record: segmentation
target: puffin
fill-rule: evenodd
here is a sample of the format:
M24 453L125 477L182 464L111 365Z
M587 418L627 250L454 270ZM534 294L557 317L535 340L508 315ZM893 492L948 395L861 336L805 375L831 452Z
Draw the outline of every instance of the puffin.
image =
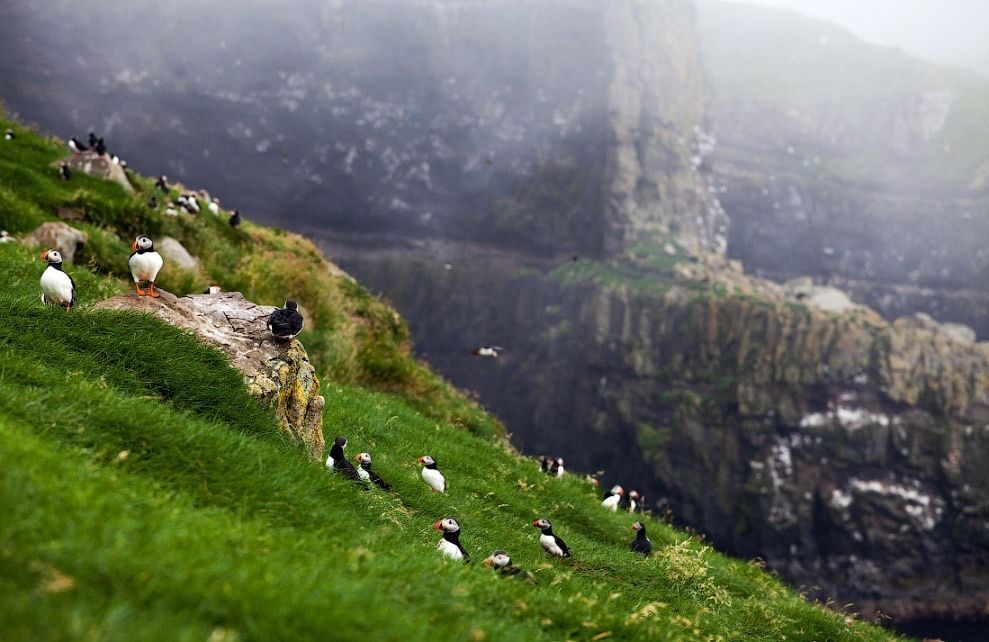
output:
M17 242L15 237L14 237L6 230L0 230L0 243L10 243Z
M471 355L476 356L498 359L500 352L506 350L502 347L498 346L481 346L471 350Z
M466 563L470 561L470 557L468 553L461 544L459 539L461 528L457 520L451 517L447 517L436 522L432 528L443 533L442 539L437 543L437 548L445 556L455 560L462 560Z
M544 455L539 456L540 468L543 473L550 474L550 468L554 460Z
M139 296L147 295L156 298L160 296L153 285L163 264L163 259L154 249L152 240L147 235L139 235L131 247L132 253L127 261L134 281L135 292ZM140 289L140 281L147 281L149 286L147 291Z
M604 507L609 509L613 512L617 512L618 506L624 493L624 489L619 485L614 485L608 493L605 494L605 497L601 504Z
M295 337L302 331L304 324L304 319L298 311L298 305L295 300L289 299L285 301L285 306L272 312L267 323L267 327L275 338L281 340L289 340Z
M149 199L148 204L149 209L154 210L156 210L158 206L158 202L156 197L153 193Z
M537 583L534 577L531 573L512 564L511 558L506 551L499 549L494 551L483 562L484 567L494 568L501 576L513 576L527 581L535 585Z
M10 128L8 128L5 132L4 139L10 141L8 140L13 140L15 137L14 131Z
M571 557L570 550L562 539L552 533L552 524L546 518L541 518L532 522L532 526L541 529L541 534L539 540L541 545L546 552L553 556L562 557Z
M370 453L362 452L355 459L358 463L357 471L362 480L372 482L381 488L386 491L390 491L391 487L372 469L372 459Z
M180 196L179 199L179 203L191 214L200 214L200 208L196 195L187 193Z
M155 183L155 187L163 192L167 192L169 188L166 175L160 175Z
M636 533L635 539L631 542L629 547L632 552L641 554L648 557L652 551L652 546L651 542L646 535L646 526L641 522L635 522L631 527Z
M639 508L641 500L641 496L639 492L633 489L629 492L628 498L627 511L631 513L636 512L636 509Z
M434 492L445 493L447 488L445 477L438 469L436 462L433 457L426 455L419 458L418 462L422 464L421 476L425 482Z
M94 132L90 130L88 137L88 142L89 146L95 148L96 145L98 140Z
M59 165L59 174L61 179L66 181L71 180L72 176L71 170L69 166L65 161L61 161Z
M326 467L343 473L353 480L358 481L362 481L360 476L355 468L345 457L344 450L348 442L347 438L339 435L334 441L326 461Z
M555 477L561 477L565 473L564 464L564 460L562 457L558 457L550 463L550 474Z
M178 217L178 212L174 207L174 203L169 203L164 212L165 215L171 217Z
M69 310L78 303L75 286L71 277L62 270L62 255L55 249L41 252L40 259L47 262L47 266L41 276L40 283L42 291L41 300L44 305L56 305L64 307Z
M239 211L240 210L235 210L228 220L230 226L235 227L235 228L239 226L241 222L241 217Z
M79 154L85 151L88 151L89 148L78 140L77 138L73 137L67 142L67 145L71 151L72 151L76 154Z
M94 150L98 155L102 156L106 154L107 149L104 142L103 138L98 138L92 146Z
M215 215L220 215L220 198L213 198L209 203L208 207L209 211Z

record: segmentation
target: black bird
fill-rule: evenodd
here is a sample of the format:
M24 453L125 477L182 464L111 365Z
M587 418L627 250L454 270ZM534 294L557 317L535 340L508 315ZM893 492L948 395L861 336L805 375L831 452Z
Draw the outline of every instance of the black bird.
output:
M153 210L156 210L158 206L158 202L156 196L152 194L148 202L148 207Z
M347 439L342 436L338 436L334 441L325 465L335 471L341 472L353 480L360 482L362 481L356 469L346 458L344 451L347 444Z
M513 576L527 581L535 585L537 583L534 576L529 572L512 564L510 556L503 550L498 549L482 562L485 567L493 567L500 575L509 576Z
M72 178L72 173L70 168L66 162L62 161L59 166L59 172L61 179L67 181Z
M88 143L90 147L95 147L98 140L94 132L90 131L89 134L88 139Z
M5 140L13 140L15 137L14 131L12 129L8 128L5 132L4 136Z
M234 210L233 214L230 217L228 221L232 227L238 227L241 222L241 218L239 210Z
M66 143L70 150L77 154L81 153L88 150L89 148L83 144L77 139L77 138L73 137Z
M290 299L286 300L284 308L276 309L270 316L267 325L268 329L276 339L285 340L291 339L298 335L302 330L304 325L304 317L297 311L298 305L295 300Z
M372 459L370 453L362 452L355 459L358 463L357 473L365 481L370 481L386 491L390 491L391 487L372 469Z
M542 533L539 540L541 545L546 552L553 556L564 557L570 557L571 553L564 541L553 533L551 523L546 518L541 518L532 522L532 526L540 529Z
M94 151L99 155L103 157L107 150L103 138L98 138L93 146Z
M646 556L650 555L652 551L652 546L651 542L646 535L646 529L644 524L640 522L635 522L631 528L637 533L635 538L631 543L629 547L631 551Z
M539 458L541 471L548 474L550 471L551 462L554 460L542 454Z
M156 181L155 187L163 192L168 192L167 176L161 174Z

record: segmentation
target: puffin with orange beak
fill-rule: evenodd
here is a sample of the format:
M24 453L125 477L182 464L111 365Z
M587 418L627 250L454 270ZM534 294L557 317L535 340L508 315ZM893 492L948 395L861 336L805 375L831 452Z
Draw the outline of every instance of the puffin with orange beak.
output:
M636 522L631 526L632 530L636 532L636 537L631 543L629 548L633 552L648 556L652 553L652 546L651 542L646 535L646 526L641 522Z
M150 296L156 298L160 296L153 283L163 265L163 258L154 249L152 240L147 235L139 235L131 246L132 252L129 258L128 262L134 282L135 291L138 296ZM142 290L140 286L141 281L148 281L148 290Z
M527 581L533 584L537 584L534 576L529 572L513 564L510 557L506 551L500 549L495 551L482 562L485 567L494 568L500 575L507 576L513 576Z
M613 512L616 512L623 495L624 495L624 489L619 485L614 485L611 489L605 496L604 500L600 504Z
M41 300L43 304L61 306L69 310L78 303L75 286L72 278L62 270L62 257L59 251L53 249L41 253L40 258L47 263L47 267L41 276L40 283L42 291Z
M441 551L445 556L455 560L463 560L465 563L470 561L470 556L459 541L461 527L455 518L447 517L438 521L433 525L433 529L442 532L443 536L437 545L437 549Z
M541 534L539 540L541 545L546 552L553 556L560 557L570 557L571 553L565 542L553 533L550 521L544 518L541 518L532 522L532 526L541 530Z

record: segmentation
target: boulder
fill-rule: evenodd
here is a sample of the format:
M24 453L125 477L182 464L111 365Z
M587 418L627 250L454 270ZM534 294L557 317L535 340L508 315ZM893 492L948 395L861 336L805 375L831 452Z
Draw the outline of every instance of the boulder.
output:
M190 271L196 271L199 267L199 261L187 251L179 241L171 237L163 237L155 241L155 248L166 262L179 268Z
M23 239L23 244L38 246L48 249L57 249L66 261L73 262L76 254L86 243L88 239L87 234L62 222L49 222L41 225Z
M320 459L324 448L322 429L322 411L325 401L319 394L319 381L305 349L298 340L278 341L272 338L266 327L267 319L275 307L258 305L245 299L241 293L229 292L178 297L163 291L160 298L140 297L135 294L114 297L98 303L95 307L146 312L154 315L168 323L191 331L203 342L221 349L229 358L231 365L242 373L250 393L272 408L282 430L304 444L314 458Z
M810 277L799 277L790 280L783 284L783 289L786 295L804 304L815 307L824 311L839 314L849 311L858 307L849 297L846 293L839 289L833 287L815 285Z
M958 323L941 323L925 313L920 312L896 320L895 325L901 328L921 329L961 343L976 343L976 333L971 327Z
M135 192L123 168L119 165L113 163L108 155L100 155L92 151L88 151L80 154L74 154L55 162L52 166L57 167L59 162L63 161L67 163L71 169L100 179L113 181L119 183L127 192Z

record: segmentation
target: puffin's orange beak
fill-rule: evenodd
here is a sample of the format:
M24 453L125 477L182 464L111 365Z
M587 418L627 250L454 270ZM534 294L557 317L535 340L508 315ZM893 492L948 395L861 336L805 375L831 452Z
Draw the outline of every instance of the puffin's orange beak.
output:
M48 262L47 261L48 250L41 252L40 256L40 260Z
M132 244L131 246L131 250L134 251L138 250L137 249L137 241L135 240Z
M417 460L417 462L421 464L424 463L424 457L419 457Z
M490 556L483 560L483 566L486 567L490 567L493 563L493 558L494 557Z
M442 529L442 520L439 521L438 521L433 525L433 529L437 531L443 530Z
M539 524L538 520L535 520L530 524L534 527L539 527Z

